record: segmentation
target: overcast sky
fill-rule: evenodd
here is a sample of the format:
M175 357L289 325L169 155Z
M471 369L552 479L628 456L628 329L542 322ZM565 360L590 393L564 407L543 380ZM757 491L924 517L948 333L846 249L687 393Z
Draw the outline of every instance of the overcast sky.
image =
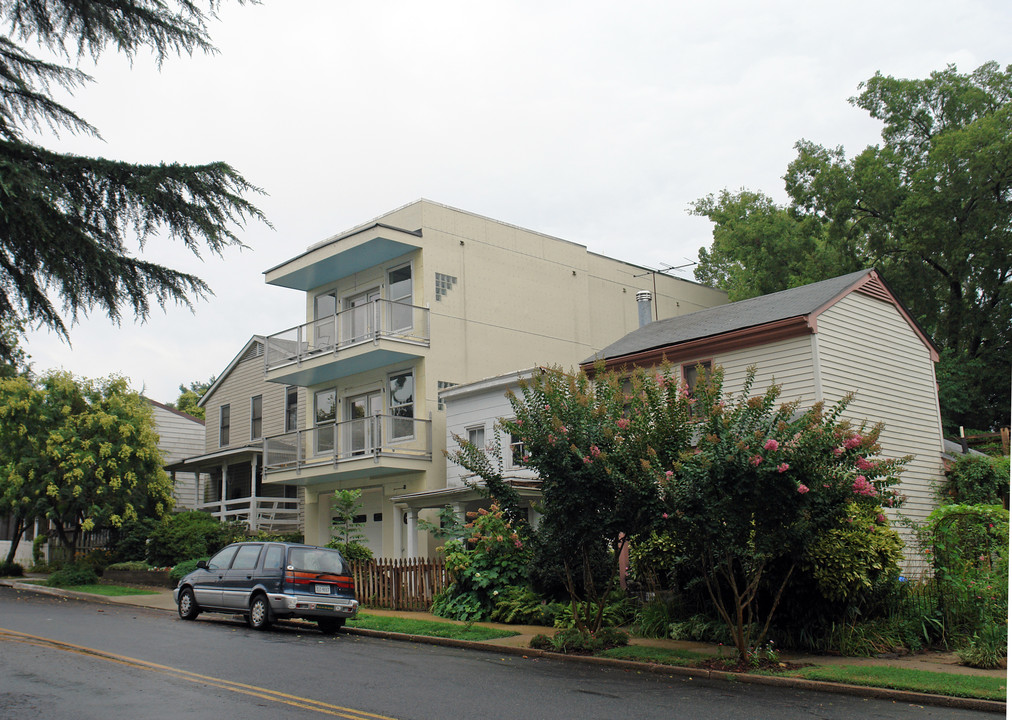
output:
M143 256L199 274L216 294L194 308L155 309L144 325L127 316L118 328L98 312L71 328L72 347L45 331L31 333L27 345L37 372L59 367L90 378L119 373L154 400L175 401L178 385L220 374L252 334L270 334L305 321L302 294L264 285L263 271L299 253L309 245L421 197L583 244L590 250L654 268L687 263L712 240L710 222L687 214L691 201L726 187L758 189L784 201L782 177L800 138L855 152L879 140L880 125L847 101L874 72L920 79L952 62L965 73L990 60L1012 63L1012 4L1008 0L799 2L739 0L708 2L555 2L264 0L262 6L226 6L210 30L220 54L169 59L160 70L147 55L132 64L113 54L83 68L96 79L67 102L102 132L102 138L45 138L48 147L132 162L228 162L267 193L256 201L275 228L252 224L239 233L248 249L197 260L166 240L154 240Z

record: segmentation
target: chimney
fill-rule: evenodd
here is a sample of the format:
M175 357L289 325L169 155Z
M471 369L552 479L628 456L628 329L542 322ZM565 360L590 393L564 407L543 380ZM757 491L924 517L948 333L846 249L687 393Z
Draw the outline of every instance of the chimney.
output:
M638 306L639 327L642 327L652 322L652 316L651 307L652 295L650 291L646 290L637 291L636 298Z

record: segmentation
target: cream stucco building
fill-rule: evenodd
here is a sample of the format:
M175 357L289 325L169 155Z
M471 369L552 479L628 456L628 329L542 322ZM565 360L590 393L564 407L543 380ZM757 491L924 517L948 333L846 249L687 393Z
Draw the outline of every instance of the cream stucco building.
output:
M654 319L678 316L727 302L726 293L591 252L584 246L421 199L310 247L307 251L265 272L267 283L306 293L306 317L293 319L293 327L265 336L264 369L267 382L305 389L305 414L299 430L267 437L264 444L264 483L304 487L306 541L321 544L330 538L331 496L336 489L362 489L362 516L368 543L377 555L387 557L426 555L434 550L427 534L417 531L419 508L409 497L446 489L446 418L439 401L439 390L546 363L575 368L582 360L639 326L637 292L652 293Z

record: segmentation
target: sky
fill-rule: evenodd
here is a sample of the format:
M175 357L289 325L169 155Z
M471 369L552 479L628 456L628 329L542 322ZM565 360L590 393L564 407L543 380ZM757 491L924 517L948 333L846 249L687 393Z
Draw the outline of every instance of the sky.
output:
M152 238L140 253L144 258L196 274L209 283L215 295L190 307L156 305L144 324L125 314L119 327L98 310L70 327L71 344L44 329L30 331L26 344L35 372L61 368L83 377L126 376L133 388L158 401L174 402L180 385L220 374L253 334L271 334L305 322L304 293L265 285L262 273L319 241L422 197L584 245L591 251L653 268L687 265L712 241L710 221L688 214L691 202L712 193L749 187L785 201L782 178L799 139L845 148L849 157L880 139L881 124L847 102L874 73L919 79L952 63L965 73L990 60L1012 63L1012 4L1006 0L770 1L655 2L415 0L264 0L256 6L225 4L209 29L218 54L171 57L159 68L150 55L129 60L113 53L81 65L95 80L64 101L100 130L102 138L40 136L51 149L141 163L229 163L265 194L251 197L274 227L255 222L236 230L246 247L196 258L168 238ZM691 279L691 267L674 272Z

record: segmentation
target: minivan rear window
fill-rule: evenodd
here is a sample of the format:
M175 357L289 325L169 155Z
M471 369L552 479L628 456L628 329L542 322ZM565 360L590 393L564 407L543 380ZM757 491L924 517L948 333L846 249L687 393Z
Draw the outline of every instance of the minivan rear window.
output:
M338 574L347 574L342 555L338 551L311 547L292 547L289 554L289 564L295 571Z

